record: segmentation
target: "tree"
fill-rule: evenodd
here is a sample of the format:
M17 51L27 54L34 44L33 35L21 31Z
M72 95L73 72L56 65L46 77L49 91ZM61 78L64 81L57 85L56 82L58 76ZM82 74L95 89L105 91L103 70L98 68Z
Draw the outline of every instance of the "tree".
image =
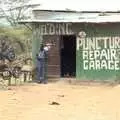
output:
M7 44L14 46L15 51L17 55L25 53L23 54L28 54L26 53L31 52L32 47L31 45L31 41L32 37L31 34L32 36L31 30L28 29L24 27L20 28L22 27L17 28L16 26L16 28L6 27L0 27L0 44L1 46L1 41L4 40L8 43Z
M4 18L3 17L9 22L12 27L13 25L13 27L18 25L18 21L22 19L22 20L25 19L29 19L31 15L31 9L35 7L41 5L39 4L32 4L31 5L30 0L3 0L5 1L1 0L0 1L0 7L1 5L0 10L0 17Z

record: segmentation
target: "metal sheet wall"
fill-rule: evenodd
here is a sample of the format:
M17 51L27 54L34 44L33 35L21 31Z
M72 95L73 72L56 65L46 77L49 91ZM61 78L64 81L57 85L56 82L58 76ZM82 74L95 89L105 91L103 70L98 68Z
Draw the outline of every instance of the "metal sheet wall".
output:
M89 24L80 31L77 36L77 47L78 47L76 52L77 52L76 64L77 63L76 67L77 75L76 73L77 79L84 80L119 80L120 78L120 55L120 24L113 24L107 23L105 24ZM82 40L82 46L81 43L80 43Z

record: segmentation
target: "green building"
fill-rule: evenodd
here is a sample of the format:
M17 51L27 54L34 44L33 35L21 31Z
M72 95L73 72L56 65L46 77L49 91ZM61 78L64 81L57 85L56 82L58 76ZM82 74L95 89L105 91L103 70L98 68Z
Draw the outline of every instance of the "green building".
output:
M83 11L70 11L62 10L64 11L58 10L42 10L36 9L34 10L33 11L33 17L31 20L21 21L22 22L31 24L33 29L33 37L32 48L33 60L35 64L36 62L36 53L37 53L40 46L40 43L52 43L52 47L50 51L49 50L48 67L48 76L59 77L74 77L78 79L79 80L119 80L120 78L120 22L120 13L118 12L103 12L97 11L95 12L91 11L87 12Z

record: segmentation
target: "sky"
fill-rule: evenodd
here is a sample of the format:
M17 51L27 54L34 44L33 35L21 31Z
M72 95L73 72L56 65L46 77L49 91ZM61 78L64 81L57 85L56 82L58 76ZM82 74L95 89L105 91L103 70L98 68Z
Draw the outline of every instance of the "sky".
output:
M42 4L41 8L52 9L66 9L66 8L74 10L89 11L113 11L120 10L120 0L32 0L32 3L40 3Z

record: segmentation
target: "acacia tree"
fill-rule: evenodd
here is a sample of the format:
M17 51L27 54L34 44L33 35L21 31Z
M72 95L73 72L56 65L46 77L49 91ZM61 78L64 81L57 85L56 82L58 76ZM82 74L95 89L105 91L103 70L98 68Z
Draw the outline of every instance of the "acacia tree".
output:
M18 25L18 21L22 19L22 20L25 19L29 19L30 17L31 12L30 12L32 8L33 8L40 5L41 4L32 4L31 5L30 0L3 0L5 1L1 0L0 1L0 7L1 5L0 10L0 17L4 18L3 17L9 22L12 27L13 25L13 27Z
M31 33L31 29L27 29L26 27L18 25L18 21L22 19L22 20L24 19L28 19L30 16L30 14L29 14L33 7L39 6L39 4L30 4L29 0L3 0L5 1L0 0L0 17L5 18L12 27L13 28L9 27L1 27L0 30L1 31L3 32L0 32L0 38L2 38L2 36L7 36L8 38L8 40L12 41L12 43L16 50L16 53L21 54L23 53L28 54L30 53L31 55L31 39L32 41ZM27 26L30 28L30 26L26 25Z

